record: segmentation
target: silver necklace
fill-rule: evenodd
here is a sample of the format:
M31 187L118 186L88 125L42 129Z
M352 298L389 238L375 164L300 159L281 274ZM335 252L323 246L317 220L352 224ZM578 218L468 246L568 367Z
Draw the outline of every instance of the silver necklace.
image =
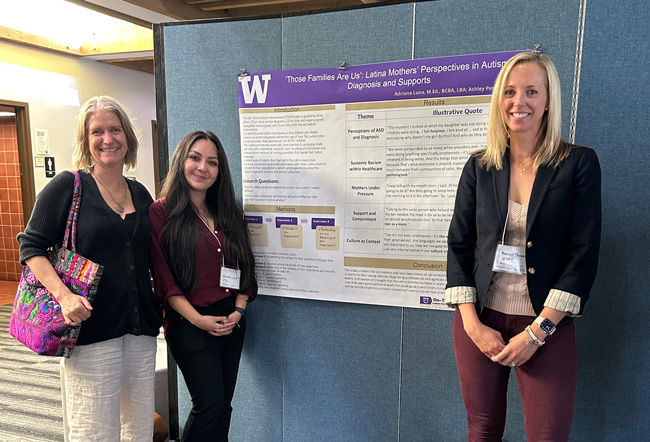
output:
M117 202L115 199L108 188L96 177L98 176L93 175L93 176L98 183L109 193L109 195L113 201L113 202L117 204L117 211L121 214L123 213L125 209L122 205L126 200L127 196L127 191L128 185L125 186L124 192L124 196L122 200L123 201Z

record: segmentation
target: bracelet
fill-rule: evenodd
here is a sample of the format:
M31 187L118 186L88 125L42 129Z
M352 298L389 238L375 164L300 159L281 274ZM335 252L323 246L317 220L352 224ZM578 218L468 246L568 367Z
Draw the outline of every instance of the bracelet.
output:
M246 311L247 310L240 307L235 307L235 311L240 313L242 318L243 319L245 315Z
M529 338L526 342L526 344L534 344L538 347L540 347L545 344L545 341L540 341L536 336L532 330L530 326L526 326L525 330L526 330L529 336Z

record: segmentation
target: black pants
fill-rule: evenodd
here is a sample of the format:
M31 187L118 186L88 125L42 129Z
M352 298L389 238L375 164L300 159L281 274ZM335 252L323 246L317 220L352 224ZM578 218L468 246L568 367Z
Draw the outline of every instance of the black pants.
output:
M231 402L233 398L242 350L245 331L244 321L240 322L241 329L236 326L230 335L216 337L196 327L176 313L172 324L167 332L166 339L173 356L182 373L192 399L192 407L184 427L182 442L227 442L232 410ZM195 307L202 315L225 316L233 312L235 297L231 296L206 307Z

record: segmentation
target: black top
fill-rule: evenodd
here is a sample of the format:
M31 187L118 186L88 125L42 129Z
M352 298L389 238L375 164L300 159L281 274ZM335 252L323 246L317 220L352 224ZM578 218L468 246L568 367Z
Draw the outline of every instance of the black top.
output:
M570 154L558 167L540 166L537 172L530 197L526 227L526 254L527 284L534 311L539 314L552 291L559 291L579 297L581 314L594 282L598 265L601 230L601 170L595 150L580 146L573 146ZM479 308L482 312L493 275L492 267L497 245L501 239L507 215L510 173L509 150L505 150L502 170L485 170L475 156L471 156L464 168L458 186L454 212L449 230L447 265L447 287L476 287ZM563 306L555 304L549 306L564 311L570 311Z
M127 334L157 336L162 322L162 315L153 293L148 265L149 224L147 215L152 199L145 187L136 181L127 180L136 212L124 220L106 204L92 176L81 171L82 195L76 230L76 252L104 267L90 318L83 322L77 345L91 344L119 337ZM39 194L33 211L24 233L18 235L21 263L34 256L47 256L47 249L61 242L64 234L68 211L72 200L74 177L71 172L64 172L55 176L52 180Z

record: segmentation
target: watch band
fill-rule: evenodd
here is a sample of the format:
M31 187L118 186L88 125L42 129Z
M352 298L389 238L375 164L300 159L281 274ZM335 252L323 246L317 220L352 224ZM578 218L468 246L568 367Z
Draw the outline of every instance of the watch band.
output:
M548 335L552 335L555 331L556 329L556 325L550 320L541 316L538 316L534 321L533 323L539 326L539 327L544 333Z
M246 309L239 307L235 307L235 311L240 313L242 318L244 318L246 311Z

